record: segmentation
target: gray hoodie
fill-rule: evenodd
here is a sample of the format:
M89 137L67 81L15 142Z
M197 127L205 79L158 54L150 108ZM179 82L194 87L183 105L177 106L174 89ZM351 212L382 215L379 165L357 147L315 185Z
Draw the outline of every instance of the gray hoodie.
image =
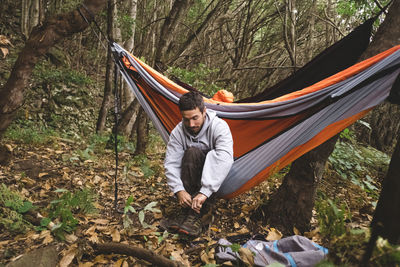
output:
M185 151L188 147L196 147L205 150L210 150L207 154L202 173L200 194L201 193L208 197L213 193L217 192L222 183L228 174L233 163L233 142L231 133L228 124L223 120L217 117L215 112L210 110L206 110L206 117L202 128L198 134L194 136L189 133L181 122L175 127L171 133L167 147L166 155L164 163L165 171L167 182L172 192L176 193L182 190L185 190L182 182L180 178L182 157Z

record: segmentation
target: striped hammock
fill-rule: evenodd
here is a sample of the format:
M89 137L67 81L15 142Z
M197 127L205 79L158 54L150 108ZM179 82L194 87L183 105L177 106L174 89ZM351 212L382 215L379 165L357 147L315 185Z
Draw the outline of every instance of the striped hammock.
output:
M233 166L218 192L221 197L232 198L252 188L302 155L316 147L335 135L362 117L374 107L388 98L392 87L400 72L400 45L399 45L304 88L283 95L273 99L250 103L226 103L208 98L204 98L207 109L214 110L220 118L224 119L230 127L234 142L234 156L235 160ZM169 135L173 129L181 120L178 103L180 96L189 91L156 71L129 53L120 46L114 42L112 48L122 75L159 132L165 142L168 142Z

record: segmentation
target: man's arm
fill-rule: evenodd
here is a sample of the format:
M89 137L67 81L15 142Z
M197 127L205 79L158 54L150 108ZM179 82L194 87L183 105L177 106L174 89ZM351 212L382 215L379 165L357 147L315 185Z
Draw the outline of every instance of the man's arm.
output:
M182 182L180 178L181 170L181 166L182 158L184 154L184 148L182 142L177 133L176 129L174 129L171 134L167 147L165 159L164 163L165 173L170 190L175 194L180 191L185 190Z
M211 194L217 192L222 183L225 179L229 172L233 163L233 141L231 133L228 125L224 120L220 120L214 125L213 133L215 141L215 149L208 152L206 158L203 169L201 183L202 181L202 186L199 192L208 198ZM198 197L202 200L204 198L201 196Z

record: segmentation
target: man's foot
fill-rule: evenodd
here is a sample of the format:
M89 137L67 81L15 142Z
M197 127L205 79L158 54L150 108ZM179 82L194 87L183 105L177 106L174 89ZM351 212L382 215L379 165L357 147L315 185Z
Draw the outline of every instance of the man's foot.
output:
M179 230L181 226L184 222L185 220L188 216L188 210L182 209L177 215L175 218L171 218L170 220L169 229L170 231L175 232L179 231Z
M203 228L200 215L196 214L198 213L190 212L192 213L189 213L184 221L180 226L178 232L189 236L195 237L199 236L202 232Z
M180 211L176 212L174 217L166 218L161 220L160 223L160 227L162 230L166 230L169 232L176 232L180 229L179 228L186 218L187 218L188 214L188 209L181 209Z

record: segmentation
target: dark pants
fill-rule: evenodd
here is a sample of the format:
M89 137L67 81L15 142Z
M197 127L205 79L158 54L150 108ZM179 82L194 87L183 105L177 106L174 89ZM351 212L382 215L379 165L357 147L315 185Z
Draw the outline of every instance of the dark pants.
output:
M183 185L185 189L192 197L196 196L201 188L201 180L204 164L208 151L204 151L198 148L194 147L189 147L185 152L182 159L181 168L181 178ZM209 209L212 201L208 198L203 205L201 212L202 214L207 213Z

